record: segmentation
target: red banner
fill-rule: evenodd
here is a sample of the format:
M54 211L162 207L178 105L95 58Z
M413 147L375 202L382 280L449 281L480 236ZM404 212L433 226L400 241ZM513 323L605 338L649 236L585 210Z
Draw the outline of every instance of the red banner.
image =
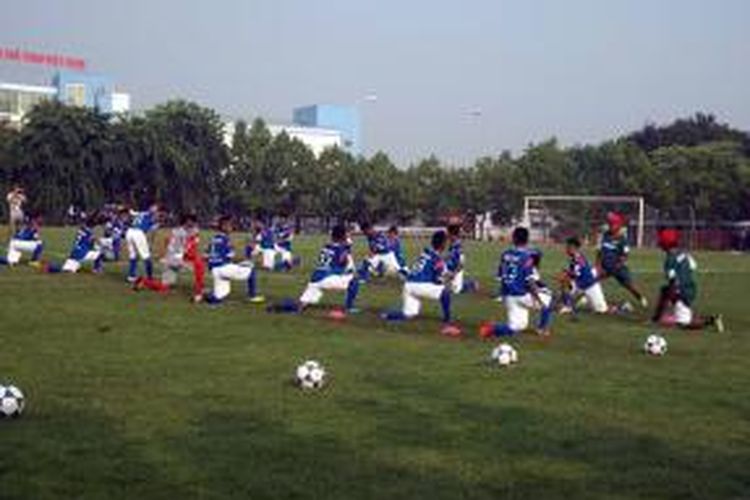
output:
M58 54L47 54L23 50L16 48L0 47L0 60L12 61L29 64L36 64L81 71L85 70L86 66L86 61L81 58L66 56Z

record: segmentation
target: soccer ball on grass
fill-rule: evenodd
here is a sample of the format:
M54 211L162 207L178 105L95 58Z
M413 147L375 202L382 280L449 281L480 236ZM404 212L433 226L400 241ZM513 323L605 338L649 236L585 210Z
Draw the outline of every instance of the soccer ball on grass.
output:
M491 360L502 367L507 367L518 362L518 352L514 347L506 343L502 343L494 348L491 354Z
M327 373L324 367L318 362L314 360L308 360L297 367L295 374L295 381L298 386L303 389L320 389L325 385Z
M666 339L662 336L655 334L651 334L647 339L644 345L644 350L646 354L653 356L662 356L666 354L668 346Z
M23 412L25 405L25 399L22 391L13 385L3 386L5 385L0 385L0 419L13 418L19 417Z

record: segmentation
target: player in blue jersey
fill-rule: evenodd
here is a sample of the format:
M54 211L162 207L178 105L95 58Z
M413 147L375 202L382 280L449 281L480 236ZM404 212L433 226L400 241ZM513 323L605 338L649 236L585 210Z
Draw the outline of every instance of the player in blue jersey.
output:
M465 278L465 258L462 247L461 234L461 224L448 224L447 231L449 243L448 252L446 259L446 265L448 270L452 277L451 282L451 288L455 294L470 293L478 290L478 285L476 281Z
M501 281L501 295L507 311L507 319L505 323L484 322L480 327L480 337L485 338L496 336L511 336L526 330L529 326L530 311L537 309L541 310L540 318L537 324L537 333L542 336L549 336L552 316L552 295L541 282L537 267L541 258L541 252L528 246L529 242L529 232L527 228L519 227L514 230L512 237L514 245L502 254L497 278Z
M581 250L581 241L576 237L571 237L566 240L565 252L569 259L568 264L560 278L563 289L562 296L562 307L559 311L564 314L574 312L576 307L576 296L582 296L587 306L595 313L604 314L610 312L603 289L599 281L597 270L588 260ZM617 312L613 308L612 312Z
M275 250L280 259L275 268L279 270L287 271L300 264L300 258L293 256L292 249L292 241L294 237L294 226L287 221L281 221L274 226L275 240Z
M416 263L410 268L403 287L402 298L402 309L398 311L390 311L383 314L383 318L390 321L400 321L414 318L419 315L421 308L421 300L426 299L439 301L442 311L443 328L442 333L448 336L457 337L462 334L460 328L452 323L451 304L452 291L447 282L449 275L442 254L446 248L447 238L445 231L438 231L433 234L430 247L425 248Z
M81 268L84 263L91 262L93 272L98 273L102 272L103 262L103 256L98 246L94 230L96 225L95 222L96 216L92 215L86 218L76 234L71 251L69 256L61 267L51 264L47 266L46 271L52 273L64 272L71 273L77 273Z
M136 282L138 278L137 269L138 259L143 260L147 279L153 279L153 261L148 239L148 234L158 228L160 211L158 204L152 204L146 211L136 212L131 212L131 220L130 225L125 234L125 238L128 250L129 258L129 267L127 280L132 283Z
M208 266L213 279L213 291L205 296L205 301L209 304L219 304L230 294L232 281L244 281L247 285L247 296L252 303L262 303L266 299L257 293L257 273L252 261L246 261L240 264L234 262L235 254L231 237L233 227L231 217L224 216L219 219L219 231L212 237L208 252Z
M367 239L369 252L369 256L361 263L359 270L359 277L364 281L368 281L374 271L379 277L388 274L399 274L403 276L407 275L407 270L401 249L401 245L398 236L398 229L394 226L390 228L388 236L381 231L377 231L369 222L361 222L360 229Z
M256 241L258 250L261 256L262 268L269 270L276 270L276 258L277 254L276 243L276 234L274 228L271 224L266 224L262 221L258 221L257 225L257 229Z
M117 262L120 258L121 249L127 226L127 216L128 214L126 209L121 209L109 214L108 219L105 223L102 237L99 240L101 251L105 259Z
M19 263L23 253L27 253L31 254L29 265L36 266L40 266L40 260L44 246L40 234L40 229L42 220L41 216L34 214L27 219L26 223L19 228L15 233L9 243L6 257L3 263L13 266Z
M344 225L335 225L331 233L331 241L324 246L319 253L318 262L303 293L297 302L288 300L269 308L270 311L287 312L300 312L309 306L318 304L326 291L346 291L344 310L336 310L332 311L332 317L339 319L343 318L345 314L359 312L354 308L359 289L359 282L354 272L354 264L347 230Z

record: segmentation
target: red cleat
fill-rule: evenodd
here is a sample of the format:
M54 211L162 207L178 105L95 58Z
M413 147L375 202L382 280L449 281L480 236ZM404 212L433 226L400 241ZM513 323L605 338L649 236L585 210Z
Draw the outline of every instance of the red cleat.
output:
M463 333L460 327L456 325L450 324L446 324L441 330L441 334L447 337L454 338L458 338L462 337Z
M479 334L480 338L485 339L491 339L495 337L494 329L494 325L490 322L482 322L479 328Z
M340 321L346 319L346 312L340 309L333 309L328 313L328 317L333 320Z

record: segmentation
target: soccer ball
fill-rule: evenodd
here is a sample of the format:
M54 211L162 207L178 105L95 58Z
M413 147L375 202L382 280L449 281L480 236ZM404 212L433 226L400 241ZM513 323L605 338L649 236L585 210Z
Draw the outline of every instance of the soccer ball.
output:
M507 343L503 343L494 348L491 354L491 359L502 367L506 367L518 362L518 353L514 347Z
M647 339L644 345L644 351L648 354L654 356L662 356L666 354L668 345L666 339L662 336L655 334L651 334Z
M25 399L23 394L20 389L12 385L6 386L0 385L0 419L9 418L15 418L21 415L25 406Z
M320 389L325 384L326 376L325 368L318 362L314 360L308 360L297 367L295 377L297 385L303 389Z

